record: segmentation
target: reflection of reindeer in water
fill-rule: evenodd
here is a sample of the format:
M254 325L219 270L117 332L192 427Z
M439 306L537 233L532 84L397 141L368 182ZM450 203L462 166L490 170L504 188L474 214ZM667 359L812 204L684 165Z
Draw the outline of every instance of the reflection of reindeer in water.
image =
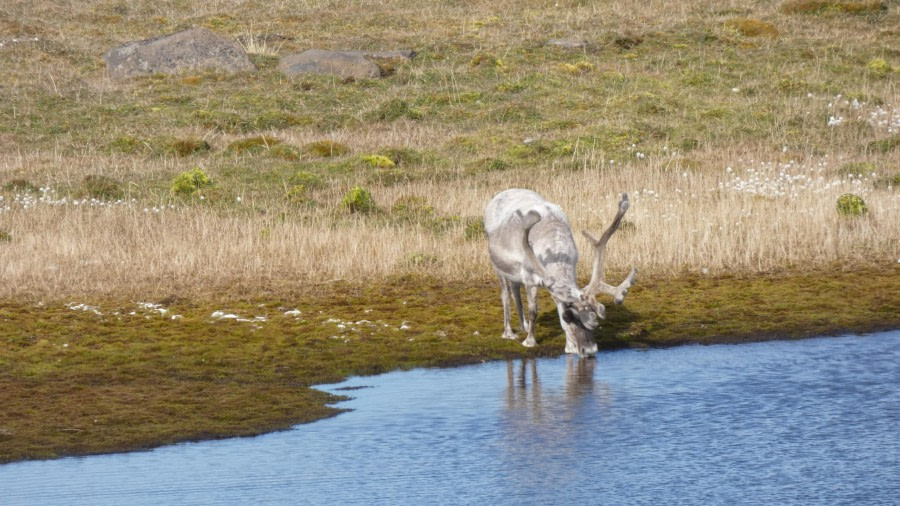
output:
M533 359L522 359L517 372L514 360L507 361L507 409L512 419L549 430L569 430L556 422L565 422L576 418L585 399L592 394L600 399L601 403L608 404L611 400L611 393L608 385L604 383L595 383L594 378L596 360L579 358L569 355L566 359L566 375L562 392L544 388L539 379L537 369L537 361ZM531 385L528 384L528 372L531 376Z

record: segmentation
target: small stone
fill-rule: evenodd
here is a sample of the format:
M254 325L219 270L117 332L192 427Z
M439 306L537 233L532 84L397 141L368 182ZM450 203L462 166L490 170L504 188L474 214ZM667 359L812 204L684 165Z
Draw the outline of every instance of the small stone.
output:
M187 69L214 69L232 73L257 70L238 41L220 36L206 29L197 27L152 39L134 42L109 50L104 56L109 77L116 79L123 79L156 73L172 74Z

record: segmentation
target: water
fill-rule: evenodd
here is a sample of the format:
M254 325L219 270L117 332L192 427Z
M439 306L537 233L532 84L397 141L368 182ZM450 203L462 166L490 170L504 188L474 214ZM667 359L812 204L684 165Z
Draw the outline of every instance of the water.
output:
M572 504L900 504L900 330L863 337L852 336L798 341L602 353L593 361L574 358L502 362L447 370L418 370L352 380L328 387L369 386L346 392L356 398L341 405L355 411L288 431L250 438L176 445L146 452L0 465L0 505L79 504Z

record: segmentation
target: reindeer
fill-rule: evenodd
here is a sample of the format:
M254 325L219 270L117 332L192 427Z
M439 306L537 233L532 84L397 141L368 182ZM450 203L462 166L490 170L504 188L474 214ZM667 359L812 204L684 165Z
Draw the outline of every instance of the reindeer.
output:
M499 278L504 315L503 339L518 339L510 324L510 296L514 299L520 322L527 335L522 344L527 347L535 347L534 327L537 314L537 295L539 287L546 287L556 303L561 323L566 335L566 353L576 353L582 357L591 356L598 350L590 332L599 326L599 319L605 318L605 307L594 299L596 294L604 293L613 297L615 303L622 304L630 286L634 284L637 271L633 268L624 281L616 288L604 282L603 266L606 244L618 227L629 206L627 193L622 195L618 211L612 223L599 239L586 231L581 231L594 248L593 272L590 282L582 289L578 288L576 277L578 253L567 217L559 206L546 200L535 192L523 189L508 189L494 196L485 209L484 224L487 235L490 258ZM524 319L520 289L524 284L528 307L528 317Z

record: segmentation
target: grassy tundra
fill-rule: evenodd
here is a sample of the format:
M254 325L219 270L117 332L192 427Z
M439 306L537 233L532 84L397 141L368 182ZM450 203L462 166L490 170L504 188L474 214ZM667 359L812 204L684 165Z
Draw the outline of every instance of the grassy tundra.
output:
M560 353L564 342L551 305L544 299L536 350L500 340L500 303L479 224L483 206L496 191L513 186L533 188L564 207L574 227L601 230L613 215L620 191L631 193L628 222L612 240L605 265L611 279L635 265L641 273L625 307L613 307L598 339L603 347L723 341L893 327L900 323L900 91L900 10L889 2L768 1L688 2L420 2L104 1L64 2L11 0L0 9L0 394L0 461L143 448L180 440L254 434L329 415L328 399L309 385L400 367L453 364L515 355ZM118 81L107 79L101 55L111 47L176 31L198 25L241 40L259 71L233 75L199 71ZM306 49L415 49L419 55L409 63L385 64L382 79L346 82L323 76L287 78L276 69L278 57ZM585 40L585 48L569 49L546 44L551 39ZM863 205L837 206L847 192L862 198Z

